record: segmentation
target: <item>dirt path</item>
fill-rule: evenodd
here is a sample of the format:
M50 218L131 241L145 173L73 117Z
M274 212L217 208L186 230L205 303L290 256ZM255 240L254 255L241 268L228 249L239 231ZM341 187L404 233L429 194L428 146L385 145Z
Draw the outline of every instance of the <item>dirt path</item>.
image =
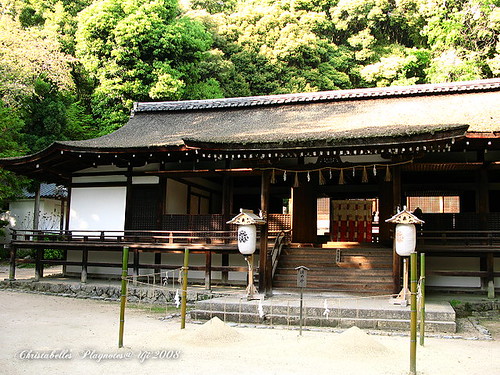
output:
M4 291L0 291L0 374L126 374L142 373L179 374L303 374L308 373L336 375L363 374L403 375L408 373L408 355L409 341L408 337L368 336L362 332L351 335L324 332L305 332L301 338L297 332L278 329L261 329L239 328L207 330L200 326L189 324L186 330L180 331L178 321L163 321L143 311L127 309L124 341L126 348L117 349L119 304ZM427 339L425 347L418 347L417 369L420 375L427 374L479 375L492 374L500 368L500 342L441 339ZM32 359L43 355L50 359ZM116 359L102 359L106 356Z
M22 268L16 267L16 276L15 274L16 279L27 279L34 278L35 274L35 268ZM44 267L44 276L56 275L57 274L62 274L62 266L53 266L49 267ZM9 264L4 262L0 263L0 280L8 279L9 275Z

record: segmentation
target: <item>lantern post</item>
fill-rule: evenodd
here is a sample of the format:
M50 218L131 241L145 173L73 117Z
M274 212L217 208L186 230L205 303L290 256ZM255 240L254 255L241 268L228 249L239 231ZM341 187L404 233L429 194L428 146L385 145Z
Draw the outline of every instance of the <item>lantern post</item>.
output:
M416 243L416 231L415 224L423 224L424 221L415 216L405 208L385 222L396 223L394 242L396 253L401 256L406 257L410 256L411 264L411 282L410 291L408 294L408 262L405 258L405 270L403 284L403 289L397 298L403 307L407 305L407 296L410 295L411 304L410 321L410 375L416 375L416 351L417 319L417 303L416 299L417 289L417 255L415 251Z
M227 222L229 224L234 224L238 225L237 239L239 252L244 256L248 266L248 285L246 289L247 299L252 300L257 291L253 282L253 255L256 249L256 242L257 234L256 225L260 225L265 224L266 221L261 217L255 214L252 210L244 209L240 209L240 213L232 219ZM265 272L264 270L260 269L259 272Z
M416 244L416 231L415 224L423 224L423 221L403 207L404 209L389 219L385 220L387 222L396 224L394 239L394 245L396 253L403 258L403 287L401 291L393 301L394 304L401 304L402 306L406 306L410 297L409 284L409 261L408 257L415 252Z

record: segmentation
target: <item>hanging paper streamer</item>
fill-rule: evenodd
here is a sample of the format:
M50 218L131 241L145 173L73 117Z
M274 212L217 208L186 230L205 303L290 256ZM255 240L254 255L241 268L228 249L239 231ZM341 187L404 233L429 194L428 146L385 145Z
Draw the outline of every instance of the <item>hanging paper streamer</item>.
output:
M375 177L377 174L377 172L376 165L373 165L373 173Z
M355 167L352 168L352 174L354 178L355 176Z
M296 187L299 187L299 183L298 172L296 172L295 174L294 185L292 186Z
M324 176L322 171L320 169L319 174L319 185L325 185L326 183Z
M386 166L386 170L385 181L387 182L391 181L392 178L389 166L388 165Z
M307 175L307 181L310 182L310 173L308 170Z
M337 182L341 185L345 184L344 177L344 172L342 168L340 171L339 182Z
M274 168L272 171L270 183L273 184L277 183L276 182L276 179L275 170Z
M329 169L329 178L332 179L333 178L332 171L333 170Z
M284 181L286 181L287 177L287 175L286 171L284 171L283 180Z
M363 167L362 179L362 183L366 183L368 182L368 178L367 171L366 167Z
M174 301L176 305L176 308L179 308L181 304L181 300L180 298L179 291L177 288L176 293L174 297Z
M163 285L164 287L168 285L168 270L165 274L165 277L163 279Z
M330 311L329 307L328 309L328 304L326 298L324 301L324 310L323 314L326 318L327 319L328 319Z
M258 310L259 316L261 319L265 316L262 303L262 299L259 300Z

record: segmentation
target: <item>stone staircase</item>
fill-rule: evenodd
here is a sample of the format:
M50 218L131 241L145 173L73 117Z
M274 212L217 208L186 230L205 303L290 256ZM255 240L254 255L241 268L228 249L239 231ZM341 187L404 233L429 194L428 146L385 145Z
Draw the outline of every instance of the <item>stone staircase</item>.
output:
M306 247L295 247L291 246L283 249L279 260L277 269L273 279L273 288L279 290L297 291L297 274L296 267L303 266L309 268L307 276L307 290L311 291L339 293L347 293L375 295L385 295L393 293L392 272L392 249L375 245L335 243L330 243L329 248Z
M355 326L366 329L397 331L409 331L410 323L410 306L393 305L389 297L370 297L322 296L318 294L306 294L303 300L303 319L304 326L313 327L327 327L343 329ZM234 295L196 302L194 309L190 311L191 318L196 321L204 321L216 317L224 321L247 325L266 326L299 326L300 302L298 294L276 294L271 298L248 301L244 295L238 296ZM455 312L448 302L440 301L429 301L426 305L426 332L456 333Z

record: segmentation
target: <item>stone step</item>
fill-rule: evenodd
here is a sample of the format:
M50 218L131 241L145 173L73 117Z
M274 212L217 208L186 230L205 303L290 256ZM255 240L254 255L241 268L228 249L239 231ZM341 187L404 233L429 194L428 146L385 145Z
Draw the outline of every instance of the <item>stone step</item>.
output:
M410 306L404 307L390 304L389 299L344 300L340 299L328 299L330 306L326 306L330 309L326 317L322 299L304 300L304 325L313 326L347 328L353 326L363 328L389 330L408 330L410 322ZM197 320L208 320L215 316L227 322L275 325L298 325L300 312L298 297L292 300L277 299L271 298L261 303L263 315L259 314L259 301L248 301L242 298L238 299L234 297L224 297L215 299L196 302L195 309L190 312L192 319ZM442 304L438 305L428 305L426 311L426 330L434 332L456 332L455 313L449 304Z

